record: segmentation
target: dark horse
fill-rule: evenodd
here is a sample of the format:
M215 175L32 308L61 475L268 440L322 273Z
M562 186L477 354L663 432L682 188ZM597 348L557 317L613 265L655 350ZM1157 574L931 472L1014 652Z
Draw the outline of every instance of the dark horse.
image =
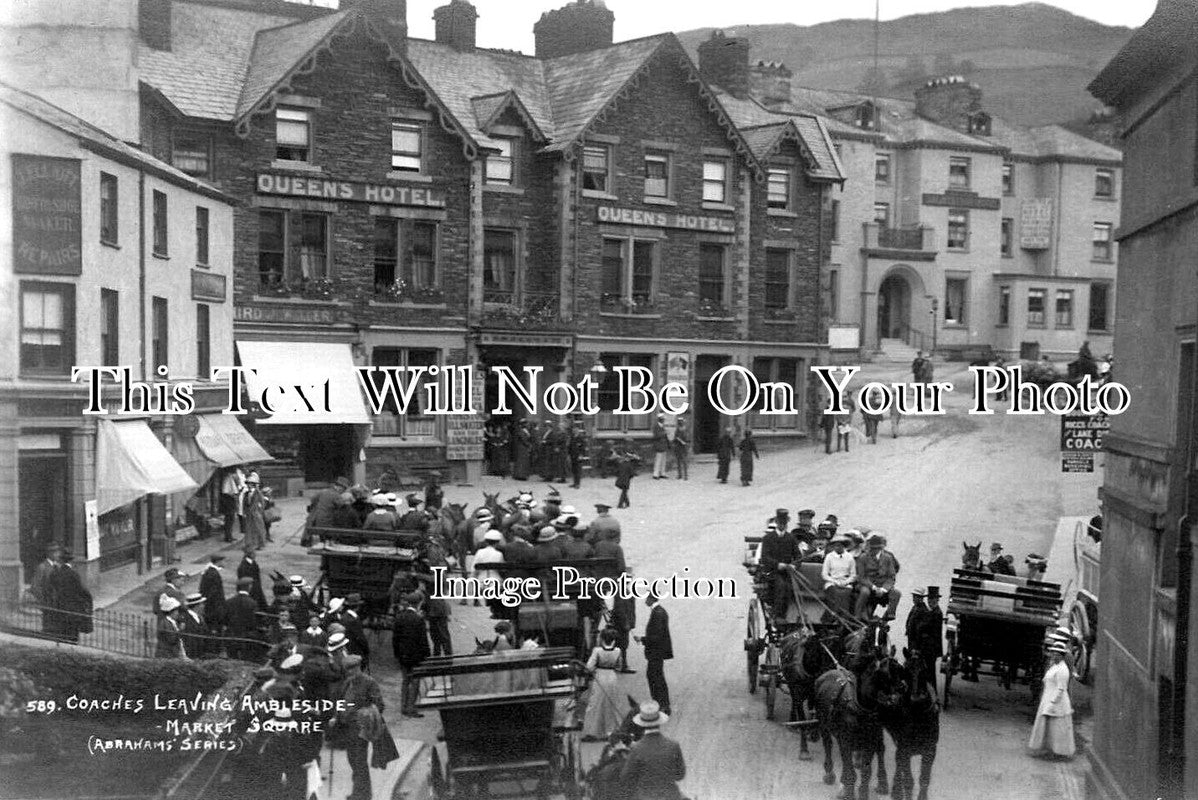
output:
M815 685L815 704L824 750L824 783L829 784L836 782L832 754L832 740L834 737L841 756L843 797L868 800L873 758L878 756L880 764L883 750L883 718L896 713L906 689L905 673L901 665L890 656L882 656L869 663L859 674L840 666L819 676ZM880 775L879 794L885 794L888 789L884 776Z
M931 774L936 755L939 736L939 704L937 699L934 674L929 671L927 663L917 651L904 649L905 669L908 675L906 695L902 698L900 713L884 717L883 724L895 742L896 762L892 793L897 800L913 800L915 782L911 767L911 758L920 756L920 772L918 800L927 800Z
M963 541L963 547L962 564L965 569L982 570L983 566L981 558L981 544L980 540L976 545L971 545Z
M780 660L782 675L787 684L791 698L790 722L807 722L807 703L814 705L814 690L817 677L836 666L836 659L843 655L843 642L839 629L831 633L819 633L809 628L800 628L784 637L780 644ZM807 732L800 727L800 757L809 757ZM813 731L810 738L813 742L818 734Z

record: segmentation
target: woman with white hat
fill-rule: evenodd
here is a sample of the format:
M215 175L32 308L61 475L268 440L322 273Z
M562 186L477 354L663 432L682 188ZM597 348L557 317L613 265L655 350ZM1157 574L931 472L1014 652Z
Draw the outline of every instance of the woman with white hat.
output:
M1045 674L1042 693L1028 747L1038 756L1063 759L1071 758L1076 752L1073 727L1073 714L1068 689L1070 670L1064 660L1069 650L1063 642L1055 642L1047 648L1050 665Z
M243 497L243 510L244 516L243 529L244 533L243 548L257 550L264 547L267 530L265 519L266 498L261 491L259 474L252 471L246 479Z

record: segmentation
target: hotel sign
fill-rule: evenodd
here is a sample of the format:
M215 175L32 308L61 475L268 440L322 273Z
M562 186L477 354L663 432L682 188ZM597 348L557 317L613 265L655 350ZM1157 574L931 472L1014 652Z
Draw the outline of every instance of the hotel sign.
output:
M259 194L280 195L325 200L357 202L390 205L444 208L446 204L443 192L436 188L398 185L375 184L270 173L259 173L257 177L257 190Z
M735 233L735 221L729 218L635 209L601 205L597 209L598 222L605 223L723 233L730 234Z
M226 279L224 275L194 268L191 272L191 287L192 299L213 302L225 302L227 296Z
M20 154L12 154L12 223L13 269L15 273L54 275L78 275L82 273L80 160Z
M1020 233L1020 248L1028 250L1041 250L1050 248L1052 236L1054 209L1053 199L1049 198L1023 200L1021 210Z

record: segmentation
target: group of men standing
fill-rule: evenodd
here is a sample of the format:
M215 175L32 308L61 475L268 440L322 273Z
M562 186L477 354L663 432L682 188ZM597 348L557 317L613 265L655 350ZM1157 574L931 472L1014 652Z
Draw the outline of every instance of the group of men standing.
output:
M73 566L73 554L57 543L48 546L45 557L35 569L28 596L41 610L43 633L49 637L63 641L78 642L80 633L90 633L93 629L93 598Z
M590 445L584 428L577 424L571 425L561 421L547 423L526 419L510 422L493 419L487 423L484 432L485 455L489 474L526 481L531 473L540 474L545 480L562 483L570 476L573 488L580 488L582 470Z

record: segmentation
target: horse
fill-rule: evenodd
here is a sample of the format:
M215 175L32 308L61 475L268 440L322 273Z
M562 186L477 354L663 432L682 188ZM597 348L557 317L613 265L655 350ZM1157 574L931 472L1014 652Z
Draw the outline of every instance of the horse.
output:
M619 727L609 735L597 763L586 772L583 779L591 791L589 795L594 800L623 800L628 797L628 793L620 783L620 776L627 758L630 745L643 736L643 730L632 721L639 711L639 702L628 695L629 709Z
M905 674L901 665L891 657L885 655L873 660L858 673L840 666L826 672L816 680L815 689L816 710L824 752L824 783L831 785L836 781L832 757L832 741L834 738L841 755L843 798L867 800L874 756L879 758L879 772L878 795L887 794L889 788L883 760L884 746L882 719L897 713L906 687Z
M789 634L780 641L779 652L782 678L786 681L791 698L791 722L807 722L806 706L809 702L814 704L814 690L816 678L835 666L837 654L842 654L842 639L838 633L819 635L814 630L804 627ZM800 728L800 758L809 758L808 743L808 733ZM813 731L810 736L813 742L819 734Z
M918 800L927 800L932 770L936 755L939 737L939 704L936 693L935 676L929 670L929 665L917 651L904 649L904 668L908 674L908 692L902 701L902 714L884 720L884 725L895 743L896 761L892 792L896 800L914 800L913 795L915 783L910 761L915 755L920 757L920 772Z
M466 555L473 551L473 543L465 512L466 504L450 503L441 507L436 518L430 522L428 533L435 541L439 541L443 549L453 556L463 577L468 577L466 573Z
M972 546L963 541L962 543L964 550L962 557L962 564L965 569L976 570L984 570L981 558L981 541Z
M843 652L849 668L858 674L873 661L886 655L889 642L888 637L889 627L885 619L872 617L861 627L848 633L843 638Z

